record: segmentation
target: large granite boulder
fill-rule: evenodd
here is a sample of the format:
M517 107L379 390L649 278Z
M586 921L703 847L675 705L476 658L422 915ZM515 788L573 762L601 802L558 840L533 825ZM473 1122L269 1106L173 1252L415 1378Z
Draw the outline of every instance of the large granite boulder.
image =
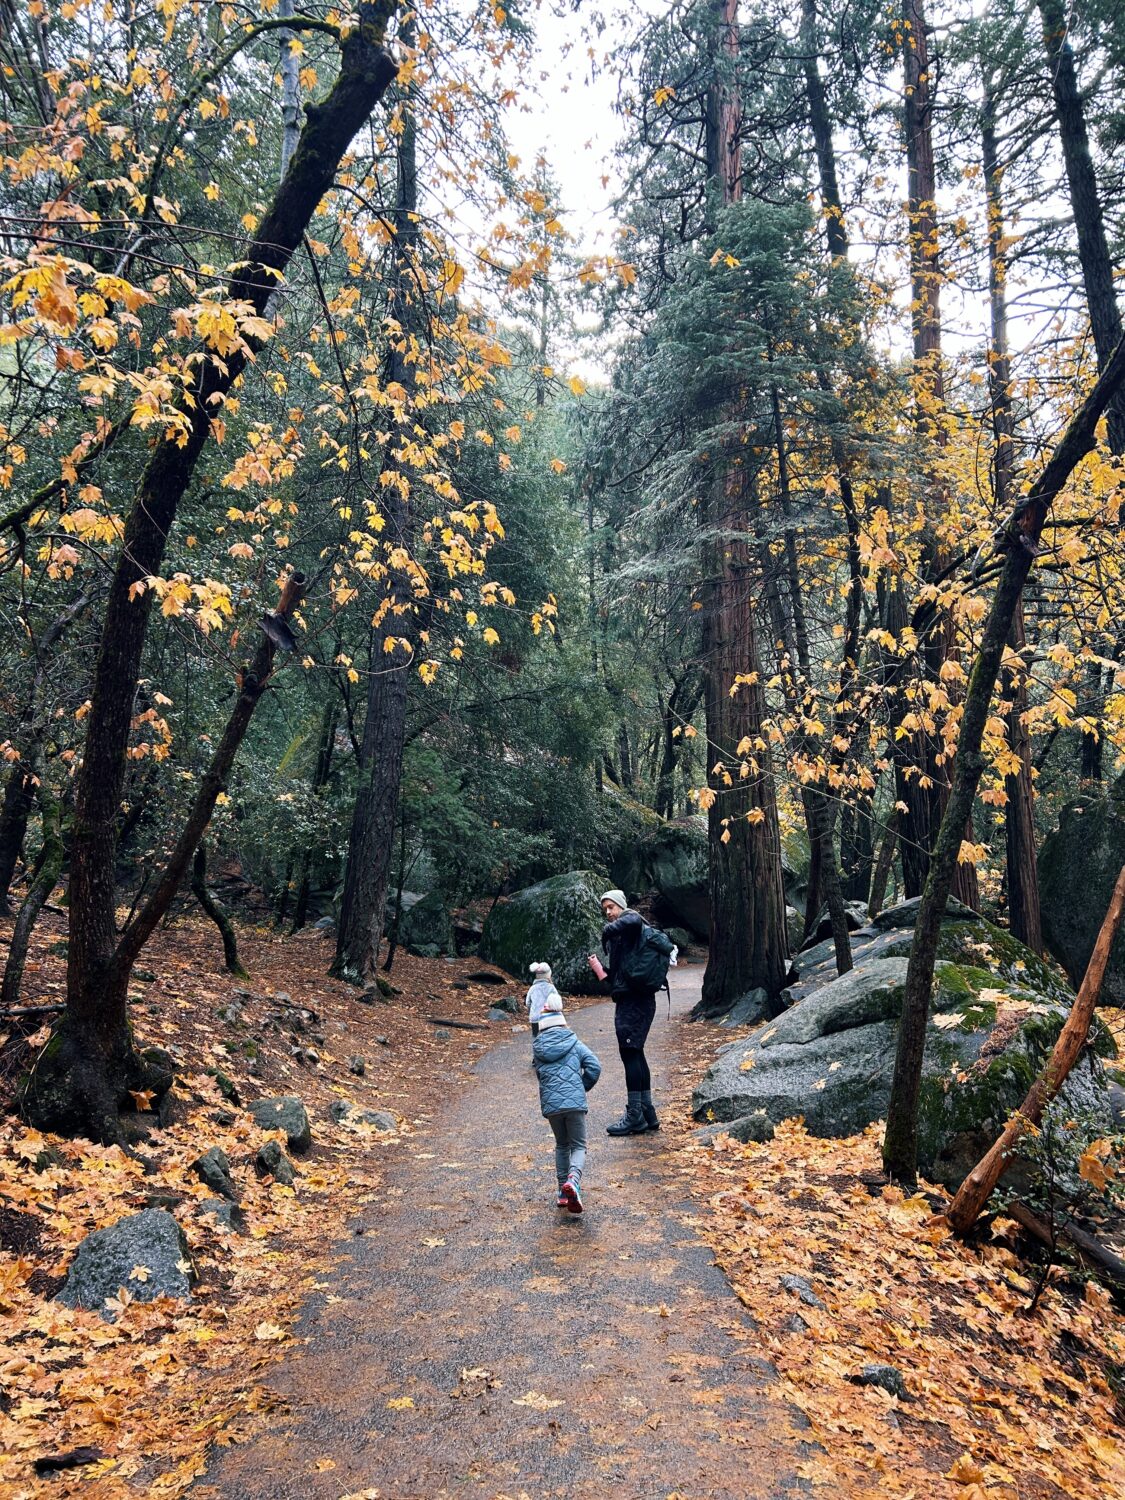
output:
M187 1243L174 1217L164 1209L145 1209L87 1235L80 1244L56 1299L69 1306L99 1310L107 1321L112 1320L116 1312L105 1305L123 1287L133 1301L150 1302L163 1295L188 1300L191 1296L191 1269Z
M518 978L528 977L528 964L542 960L551 963L555 984L562 993L594 993L600 988L587 964L587 954L600 950L603 922L598 902L605 885L603 878L590 871L578 871L550 878L517 893L493 907L484 925L479 954Z
M1043 961L992 924L971 914L948 919L942 927L921 1097L919 1151L921 1170L932 1180L955 1186L996 1136L1011 1110L1019 1105L1054 1042L1072 1000L1068 986ZM827 1137L849 1135L886 1116L906 977L911 931L889 926L857 946L856 968L840 978L824 971L797 986L795 1003L784 1014L725 1051L703 1079L692 1100L695 1117L704 1122L736 1120L760 1110L774 1123L801 1115L811 1133ZM1110 1117L1108 1094L1094 1060L1078 1065L1064 1090L1074 1110L1094 1109Z
M1125 774L1106 792L1084 794L1063 807L1058 829L1045 840L1038 861L1043 938L1050 952L1062 963L1075 987L1081 982L1120 869L1125 865ZM1125 930L1114 944L1102 989L1103 1004L1125 1005Z
M607 884L618 886L632 899L651 897L654 917L666 929L670 926L686 927L694 937L706 941L710 927L707 819L699 816L667 821L619 790L606 787L607 824L604 847L605 863L611 877Z
M454 950L454 937L451 913L443 898L435 890L407 907L405 902L399 930L399 941L410 953L429 958L452 954Z

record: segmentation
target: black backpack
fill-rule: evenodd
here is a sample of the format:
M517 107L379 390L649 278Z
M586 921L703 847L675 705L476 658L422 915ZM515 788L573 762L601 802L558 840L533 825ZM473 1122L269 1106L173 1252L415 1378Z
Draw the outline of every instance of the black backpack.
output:
M667 986L669 960L675 946L667 934L647 923L643 923L639 938L622 957L621 964L622 974L632 990L654 992Z

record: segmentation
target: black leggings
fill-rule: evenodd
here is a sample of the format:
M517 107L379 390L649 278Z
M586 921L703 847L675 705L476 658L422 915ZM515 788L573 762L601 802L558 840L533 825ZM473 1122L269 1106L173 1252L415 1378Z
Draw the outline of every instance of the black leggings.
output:
M649 1090L651 1086L651 1078L649 1066L642 1048L627 1045L619 1041L619 1051L624 1067L627 1091L632 1092Z

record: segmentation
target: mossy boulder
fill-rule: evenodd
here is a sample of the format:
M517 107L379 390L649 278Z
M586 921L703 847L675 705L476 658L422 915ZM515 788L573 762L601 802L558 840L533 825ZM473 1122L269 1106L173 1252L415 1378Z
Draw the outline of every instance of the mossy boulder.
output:
M516 893L493 908L485 922L481 940L480 955L518 978L528 977L528 964L539 960L551 963L555 983L562 993L593 993L599 988L587 964L588 953L600 950L603 923L598 900L605 887L603 878L592 871L576 871L550 878Z
M1047 838L1040 852L1038 862L1043 936L1048 949L1062 964L1075 987L1085 973L1118 874L1125 862L1125 774L1106 792L1084 794L1063 807L1058 829ZM1116 939L1101 992L1104 1004L1125 1005L1125 930Z
M80 1243L56 1299L68 1306L98 1310L108 1322L116 1315L106 1304L123 1286L135 1302L150 1302L161 1296L190 1300L192 1271L187 1243L177 1221L166 1210L151 1208L127 1216L86 1236Z
M1069 1007L1070 991L1050 967L1010 936L982 919L957 917L943 924L927 1040L919 1125L919 1156L922 1172L932 1180L956 1186L1020 1103L1054 1043ZM735 1120L762 1109L773 1123L800 1115L813 1135L847 1136L886 1116L906 980L910 933L894 929L870 936L852 972L807 987L789 1010L722 1055L705 1076L692 1099L695 1117L704 1122ZM1074 1110L1094 1109L1110 1117L1108 1094L1098 1061L1091 1056L1076 1067L1063 1091ZM901 953L887 952L891 936L903 944ZM1112 1043L1103 1035L1098 1050L1112 1051Z
M615 812L614 835L607 862L612 884L619 886L632 899L651 895L655 917L666 927L676 925L687 929L697 938L707 940L710 928L710 905L708 879L708 834L706 817L695 817L666 821L618 792L611 797Z
M452 954L454 950L453 924L449 908L439 893L435 891L427 894L406 908L405 901L399 932L399 940L410 953L425 957L434 957Z

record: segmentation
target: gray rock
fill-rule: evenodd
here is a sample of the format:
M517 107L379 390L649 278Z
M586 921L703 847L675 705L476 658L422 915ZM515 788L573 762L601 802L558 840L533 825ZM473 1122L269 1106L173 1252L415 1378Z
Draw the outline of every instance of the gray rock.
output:
M176 1220L166 1210L149 1208L123 1218L109 1226L90 1233L80 1244L56 1299L69 1306L100 1310L103 1318L112 1322L114 1314L104 1305L123 1286L135 1301L150 1302L161 1296L190 1300L192 1272L187 1244ZM137 1274L147 1269L147 1277Z
M786 904L786 930L791 953L797 953L801 947L804 940L805 921L803 912L791 905Z
M338 1099L330 1104L328 1113L335 1123L344 1123L364 1125L383 1131L398 1131L398 1122L396 1117L387 1111L358 1108L349 1101Z
M284 1130L290 1151L302 1152L310 1148L312 1141L311 1130L307 1113L301 1100L295 1096L279 1096L256 1100L249 1106L252 1117L261 1128L269 1130Z
M978 917L957 915L941 929L920 1107L918 1159L926 1177L954 1188L990 1143L1012 1109L1019 1105L1058 1033L1071 995L1047 965L1006 933ZM857 949L856 968L837 979L832 965L824 982L801 983L794 1006L715 1060L692 1099L695 1117L708 1125L733 1121L762 1110L774 1124L800 1115L815 1136L847 1136L886 1116L911 934L893 928L870 935L865 951ZM1110 1114L1104 1082L1087 1066L1073 1071L1063 1092L1070 1108ZM1016 1024L995 1031L998 992L1035 1007L1006 1013ZM900 945L897 957L887 949L892 942Z
M863 1386L873 1386L881 1389L903 1401L911 1399L902 1372L894 1366L878 1363L869 1363L864 1365L860 1373L847 1377L852 1383Z
M434 1035L435 1039L441 1041L449 1041L452 1037L452 1033L450 1029L445 1027L440 1027L435 1030Z
M238 1191L231 1177L229 1160L221 1148L212 1145L192 1165L192 1169L201 1180L213 1191L234 1204L240 1201Z
M556 985L562 993L593 993L598 986L586 962L587 955L600 949L603 922L597 901L605 886L604 878L585 870L557 876L521 891L493 907L483 928L480 955L513 974L524 975L530 962L541 960L551 963Z
M375 1042L379 1045L386 1047L390 1046L389 1038L381 1034L375 1035Z
M496 1006L492 1006L487 1013L487 1019L491 1021L500 1021L510 1023L512 1018L509 1012Z
M669 938L682 951L695 943L696 939L694 934L684 927L678 926L669 926L665 930Z
M751 991L737 999L717 1024L729 1028L756 1024L770 1016L769 995L763 987Z
M272 1175L276 1181L286 1186L292 1186L295 1180L295 1173L293 1167L275 1139L263 1143L255 1156L255 1166L260 1176Z
M245 1215L237 1205L223 1199L207 1199L199 1202L196 1207L196 1214L201 1217L210 1215L222 1226L240 1235L245 1233L246 1225Z
M335 918L325 915L312 924L314 929L319 931L328 932L334 930L336 926Z
M1045 840L1038 861L1043 934L1048 949L1063 965L1073 985L1077 986L1085 972L1119 871L1125 863L1125 774L1106 792L1086 792L1062 808L1058 829ZM1125 1006L1125 930L1115 940L1102 988L1102 1004Z
M796 1294L805 1305L826 1311L826 1305L813 1289L807 1280L803 1277L791 1274L787 1274L780 1277L779 1282L783 1289Z
M399 928L399 941L410 952L421 956L435 957L454 953L454 941L451 915L445 900L436 892L431 892L404 911Z
M365 1072L365 1061L363 1057L357 1055L349 1058L349 1072L355 1076L364 1076Z
M521 1016L524 1012L524 1005L518 998L510 995L506 995L491 1001L491 1009L503 1011L511 1016Z

